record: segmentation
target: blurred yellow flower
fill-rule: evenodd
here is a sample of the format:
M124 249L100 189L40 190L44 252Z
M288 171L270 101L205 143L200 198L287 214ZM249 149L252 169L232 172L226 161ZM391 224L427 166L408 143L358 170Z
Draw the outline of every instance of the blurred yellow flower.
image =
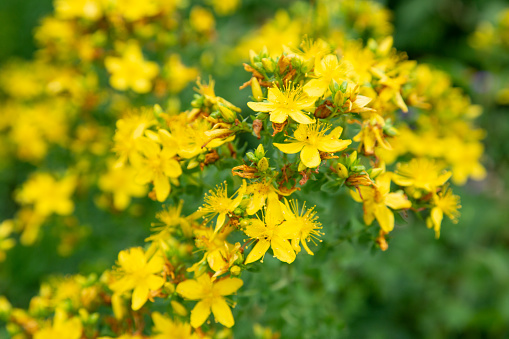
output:
M140 309L145 304L149 297L150 292L161 288L165 281L165 279L159 275L163 272L164 261L163 257L158 253L154 254L150 259L141 247L132 248L119 252L116 272L118 275L118 280L114 281L110 286L113 291L118 294L133 290L132 297L132 309L136 311Z
M129 41L125 47L121 57L115 57L109 56L105 58L105 64L106 68L111 75L110 79L110 83L113 88L124 91L129 88L138 93L148 93L152 88L152 80L156 77L159 72L159 66L154 62L144 60L141 49L136 41Z
M238 278L227 278L217 281L212 280L208 274L203 274L195 279L190 279L179 283L176 290L178 294L187 299L194 300L199 300L191 312L191 326L195 328L200 327L207 319L212 311L216 320L223 325L229 328L234 325L234 319L230 308L225 300L224 296L230 295L234 293L243 285L243 281Z

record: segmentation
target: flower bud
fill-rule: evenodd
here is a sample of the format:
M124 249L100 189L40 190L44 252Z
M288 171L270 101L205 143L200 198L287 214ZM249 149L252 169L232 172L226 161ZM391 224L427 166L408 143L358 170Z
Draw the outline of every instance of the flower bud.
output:
M336 165L336 169L337 171L339 176L344 179L348 178L348 170L345 165L341 164L343 163L339 163Z
M263 144L260 144L255 151L255 153L254 154L257 159L260 159L264 157L265 156L265 152L264 149Z
M269 72L274 72L274 71L276 67L276 63L270 58L263 58L262 61L262 63L266 71L267 70Z
M241 272L241 268L238 266L236 265L231 267L230 272L233 275L239 275Z
M257 165L258 170L262 172L267 170L269 166L268 161L266 157L262 157L264 158L260 159Z
M234 112L225 106L223 105L219 105L219 108L221 116L226 122L231 122L235 121L236 115Z

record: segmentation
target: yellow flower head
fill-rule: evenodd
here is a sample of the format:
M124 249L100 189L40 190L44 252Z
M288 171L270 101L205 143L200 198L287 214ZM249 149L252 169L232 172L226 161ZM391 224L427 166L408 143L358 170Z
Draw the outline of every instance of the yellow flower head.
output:
M267 102L248 102L248 107L257 112L270 112L270 121L276 123L282 123L286 121L288 117L301 124L310 124L315 121L303 112L310 112L314 109L314 105L316 98L309 97L304 93L300 87L296 87L290 84L282 90L275 86L268 90L268 95Z
M296 238L292 239L292 245L296 252L299 253L301 249L299 245L299 240L308 254L314 255L312 251L308 248L307 242L317 240L321 242L322 241L317 238L325 233L320 231L322 228L320 223L316 221L318 217L314 208L306 209L305 202L303 205L301 210L299 210L299 205L297 200L291 200L289 203L285 198L285 203L280 203L285 221L282 225L286 223L290 224L297 232L299 236Z
M176 179L182 174L182 170L178 161L174 158L177 152L176 143L174 139L168 131L160 129L158 134L152 133L147 134L147 137L141 137L137 139L137 145L143 157L137 158L133 165L137 170L137 175L136 180L141 184L153 182L156 197L158 201L163 202L169 195L171 188L168 178Z
M113 204L116 209L121 210L127 209L132 197L141 197L145 195L147 190L145 186L137 183L134 180L136 173L135 169L128 165L120 166L114 166L116 165L110 161L108 171L99 177L98 185L101 190L105 192L111 192L113 195Z
M291 223L285 221L283 213L276 193L271 193L268 197L268 201L264 221L257 219L251 219L246 227L244 231L249 237L258 241L247 257L245 263L248 264L256 261L262 258L270 247L273 251L275 257L284 262L291 263L295 260L296 254L288 239L294 239L299 237L299 229L295 228Z
M230 308L225 300L224 296L230 295L234 293L243 285L243 281L238 278L227 278L217 281L212 280L207 274L203 274L196 279L190 279L182 282L177 286L176 291L183 297L192 300L200 300L191 312L191 326L195 328L200 327L207 319L212 311L216 320L225 326L229 328L234 325L234 319Z
M329 54L321 59L315 59L314 73L316 78L311 80L303 87L303 91L310 97L320 97L326 93L333 79L340 84L347 79L348 68L345 63L339 62L336 55Z
M242 187L236 192L237 196L234 200L232 197L228 198L227 193L227 184L217 186L215 191L211 190L209 191L209 195L206 195L204 199L206 204L198 210L210 220L218 214L216 225L214 231L216 233L222 228L226 220L226 216L234 211L239 205L246 190L246 183L244 180Z
M55 312L55 316L53 320L53 324L48 324L40 329L34 334L33 339L52 339L57 338L78 339L82 337L83 326L79 318L77 317L68 318L66 312L62 309L58 308Z
M71 198L76 186L76 177L72 176L67 176L60 180L56 180L48 173L34 173L29 179L18 193L15 199L22 204L33 204L35 213L44 216L48 216L54 213L61 215L68 215L72 213L74 209L74 204Z
M401 186L412 187L424 190L428 192L435 190L438 187L443 185L451 176L451 172L447 171L443 171L441 166L437 164L434 160L430 160L425 158L413 158L410 162L403 164L399 164L392 181Z
M360 186L358 191L351 191L352 197L358 202L362 202L364 210L364 220L367 225L371 224L375 218L384 232L388 233L394 229L394 215L391 209L402 209L411 207L411 203L403 193L402 191L390 193L390 185L392 173L383 173L377 177L375 186Z
M141 110L140 112L127 114L127 116L117 121L116 126L116 131L113 139L114 143L113 151L118 155L120 163L123 163L129 159L132 163L132 158L138 156L138 151L136 143L136 139L144 135L146 129L154 125L156 121L152 110Z
M342 127L336 127L332 132L327 135L324 134L329 130L330 126L320 122L307 125L300 125L294 133L294 140L287 144L277 143L273 143L277 148L283 152L288 154L292 154L300 152L300 159L305 166L311 168L318 167L321 161L320 152L334 153L343 150L349 145L351 144L351 140L345 140L339 139L342 132Z
M135 41L129 41L122 54L122 57L112 57L110 56L105 58L105 66L110 74L111 72L110 83L113 88L123 91L129 88L138 93L148 93L152 88L152 80L156 77L159 72L159 67L156 62L145 61L140 47Z
M137 247L122 251L118 255L117 269L115 270L120 278L109 286L116 293L123 293L133 289L132 298L132 309L136 311L140 309L147 301L151 291L161 288L165 281L160 275L163 270L164 260L162 256L158 253L149 258L141 247Z
M196 334L192 334L192 329L189 323L173 321L168 317L158 312L153 312L152 317L154 324L153 333L157 333L151 337L154 339L195 339L199 338Z
M453 194L451 189L446 189L438 194L433 194L433 200L432 204L434 205L431 211L430 216L426 220L428 228L433 228L435 231L436 238L440 238L440 231L442 219L444 214L445 214L456 224L460 215L458 209L461 208L460 201L460 197Z

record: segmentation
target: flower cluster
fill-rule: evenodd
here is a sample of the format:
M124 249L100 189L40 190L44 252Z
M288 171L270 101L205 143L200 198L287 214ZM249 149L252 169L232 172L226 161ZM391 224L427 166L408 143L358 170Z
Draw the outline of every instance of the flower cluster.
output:
M231 337L237 306L249 297L242 278L263 266L263 261L275 259L288 264L322 249L319 242L333 240L326 235L331 226L319 221L319 215L326 212L325 206L314 205L316 195L331 197L344 196L359 203L351 215L364 218L365 230L375 248L388 250L389 234L398 227L397 215L408 218L418 214L439 237L444 215L455 222L459 219L460 198L453 194L449 179L456 185L483 178L481 132L472 121L481 112L443 73L410 60L393 47L386 11L369 1L360 6L341 1L330 9L353 20L355 35L374 37L363 42L349 38L336 29L322 35L320 22L316 23L317 39L278 42L284 33L266 39L277 46L274 51L264 48L250 52L250 60L244 64L246 81L240 89L251 87L252 99L236 106L237 97L226 99L217 95L213 79L207 83L198 78L194 98L184 112L175 96L198 71L183 65L180 56L172 53L164 65L149 57L176 43L171 34L180 1L82 1L56 0L56 16L47 18L37 32L42 60L57 60L68 66L75 60L83 60L82 68L56 73L61 80L44 89L36 73L19 79L32 85L8 94L21 101L11 100L6 107L13 110L62 102L62 117L73 134L40 126L25 114L26 126L13 113L0 115L0 127L9 131L7 138L15 151L33 161L44 159L51 140L76 154L68 170L58 174L34 173L16 193L16 199L22 208L14 219L0 223L0 259L13 244L9 237L13 224L23 231L22 242L34 242L38 228L50 215L72 215L74 204L72 198L92 185L85 174L92 165L104 168L92 180L103 193L95 203L120 212L145 196L164 205L143 248L138 243L120 252L113 268L97 275L56 278L44 285L27 310L12 308L3 300L9 333L18 338L218 338ZM214 19L208 10L195 6L189 10L189 27L197 40L213 35ZM279 12L274 21L261 28L263 38L285 23L300 38L302 26L295 27ZM116 131L100 126L98 120L86 121L104 105L113 115ZM15 139L17 125L36 131L39 145ZM239 3L235 1L210 1L219 15L231 13ZM99 91L97 66L108 74L109 91ZM96 142L102 138L111 139L111 155ZM142 37L137 40L122 40L131 30ZM155 44L148 41L166 28L170 35L158 35ZM313 13L319 17L323 8L318 6ZM136 107L141 100L146 107Z

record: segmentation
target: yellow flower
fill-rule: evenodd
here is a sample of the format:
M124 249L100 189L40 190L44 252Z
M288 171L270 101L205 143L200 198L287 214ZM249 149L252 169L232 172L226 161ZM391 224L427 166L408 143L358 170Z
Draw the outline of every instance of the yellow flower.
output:
M252 215L259 211L263 207L264 207L269 194L275 192L279 193L278 194L287 196L290 193L285 193L275 188L270 180L266 180L256 183L252 183L247 186L246 194L252 195L246 208L247 215Z
M54 213L61 215L68 215L72 213L74 209L74 205L71 198L76 186L76 178L73 176L67 176L59 181L55 180L49 173L35 173L30 176L28 181L24 183L21 189L16 196L17 201L22 204L33 204L35 213L44 216L48 216Z
M440 232L441 224L443 217L444 213L456 224L460 215L458 211L459 208L461 208L460 201L460 196L454 195L450 189L445 190L437 194L433 194L433 207L431 210L430 216L426 220L428 228L433 228L435 231L436 238L440 238Z
M351 144L351 140L338 139L342 132L342 127L336 127L332 132L325 136L325 134L329 128L329 125L318 122L317 123L308 125L301 125L294 131L294 139L297 140L288 144L274 143L277 148L283 152L288 154L292 154L300 152L300 158L302 162L306 167L313 168L319 166L321 161L320 153L319 151L331 153L337 152L343 150L349 145Z
M258 240L256 244L247 257L245 263L246 265L256 261L263 257L269 248L272 248L275 257L284 262L291 263L295 260L296 255L288 239L293 239L299 237L298 229L295 229L291 223L285 221L278 198L276 193L269 194L265 217L263 222L259 219L251 219L244 232L252 239Z
M78 339L82 337L83 327L79 318L75 317L68 319L66 312L62 309L58 308L55 312L55 316L53 320L53 325L45 326L36 332L33 337L35 339L52 339L59 338L74 339Z
M223 325L229 328L234 325L234 319L230 308L225 300L224 296L230 295L234 293L243 285L243 281L238 278L226 278L219 281L213 281L207 274L203 274L196 279L190 279L182 282L177 286L176 290L178 294L187 299L194 300L199 300L191 312L191 326L196 328L202 325L207 319L212 311L216 320Z
M274 86L268 90L268 102L248 102L248 107L257 112L270 112L270 121L276 123L282 123L286 121L289 116L295 121L301 124L310 124L314 122L314 119L310 118L304 111L311 112L314 108L314 103L316 99L309 97L303 93L301 88L290 86L284 88L282 92L278 87Z
M238 257L238 249L240 248L240 244L232 245L225 240L234 229L233 227L229 227L218 234L214 233L210 228L196 229L194 233L196 246L199 249L205 251L203 258L188 269L188 272L196 271L203 262L206 261L211 269L219 275L226 272L233 263ZM231 263L229 259L232 259Z
M360 132L353 138L353 140L360 143L360 147L364 149L365 154L370 155L374 154L375 148L377 145L387 150L392 150L391 145L385 140L384 135L383 128L385 125L385 121L382 116L375 112L366 113L367 117L363 122Z
M246 190L246 182L243 180L243 186L236 192L238 196L234 199L227 196L227 184L217 186L215 191L209 190L210 195L205 195L205 205L198 210L206 216L208 221L218 215L214 232L217 233L223 226L226 220L226 216L234 211L239 205Z
M165 279L159 275L163 271L164 261L163 257L157 253L149 260L142 248L138 247L122 251L118 255L117 269L116 271L119 275L119 279L111 284L110 287L115 293L123 293L133 289L132 298L132 309L136 311L140 309L146 302L151 291L161 288L165 281Z
M301 249L298 242L300 242L309 255L314 255L312 251L309 248L307 244L312 239L318 239L319 236L325 234L319 230L322 229L321 224L315 220L319 217L317 217L314 208L306 209L304 204L301 210L299 211L298 200L291 200L289 203L285 198L285 204L281 203L282 212L286 221L282 225L289 223L296 231L299 237L292 239L292 245L297 254Z
M336 55L329 54L321 59L315 59L314 73L316 78L311 80L303 87L303 91L310 97L320 97L326 93L332 80L341 83L346 80L348 68L346 67L344 63L338 61L338 59Z
M172 321L169 317L165 316L158 312L153 312L152 317L154 324L152 331L157 334L155 334L150 338L155 339L198 339L199 337L195 334L191 333L192 329L190 324L176 321Z
M121 57L112 57L110 56L105 58L105 65L109 73L111 73L110 82L111 86L118 90L126 90L130 88L138 93L147 93L152 89L152 85L151 81L156 77L159 72L159 68L157 63L144 60L141 49L135 41L129 41Z
M197 32L201 33L205 33L209 32L213 30L215 25L215 20L213 14L207 9L203 8L199 6L194 6L191 10L189 16L190 24Z
M154 125L156 121L152 110L146 110L144 109L139 112L129 114L125 117L117 121L116 126L116 131L113 139L115 144L113 150L119 156L119 162L122 164L129 159L132 163L132 159L139 156L136 141L140 137L144 135L146 129Z
M132 197L141 197L145 195L147 190L145 186L137 183L134 180L136 173L135 169L128 165L120 166L116 166L111 162L110 162L108 171L99 177L98 185L101 190L105 192L111 192L113 195L113 205L118 210L123 210L128 207Z
M398 166L393 177L393 181L398 185L408 187L413 187L418 189L422 189L428 192L435 190L438 187L443 185L451 176L451 172L447 171L443 171L441 167L435 161L424 158L413 158L410 162L403 164L398 164Z
M352 197L358 202L363 202L364 214L364 220L367 225L371 224L375 218L384 232L388 233L394 229L394 213L388 208L395 209L411 208L411 203L401 191L400 192L390 193L390 189L391 173L384 173L377 177L375 186L359 186L360 195L358 191L351 191Z
M189 82L195 79L198 75L198 70L193 67L186 67L181 61L180 55L176 54L171 54L165 66L164 71L165 69L166 78L168 81L168 90L172 93L178 93L182 91Z
M146 17L157 15L161 10L160 6L159 1L155 0L147 0L143 1L131 0L114 0L112 8L113 12L117 12L124 18L129 21L136 21Z
M102 7L102 0L57 0L54 2L55 10L57 16L63 19L70 19L78 17L82 17L91 20L95 20L99 19L102 15L103 10Z
M133 164L137 171L136 180L141 184L145 184L149 182L153 182L156 197L158 201L163 202L169 195L171 188L168 178L176 179L182 174L182 170L178 161L174 158L177 153L176 143L167 130L159 130L159 134L147 134L151 137L141 137L137 139L137 144L144 157L136 160ZM163 144L161 149L159 143Z
M0 262L4 261L6 257L6 252L14 246L16 242L15 239L9 237L13 229L14 224L13 220L8 219L10 220L4 220L4 221L0 223Z

